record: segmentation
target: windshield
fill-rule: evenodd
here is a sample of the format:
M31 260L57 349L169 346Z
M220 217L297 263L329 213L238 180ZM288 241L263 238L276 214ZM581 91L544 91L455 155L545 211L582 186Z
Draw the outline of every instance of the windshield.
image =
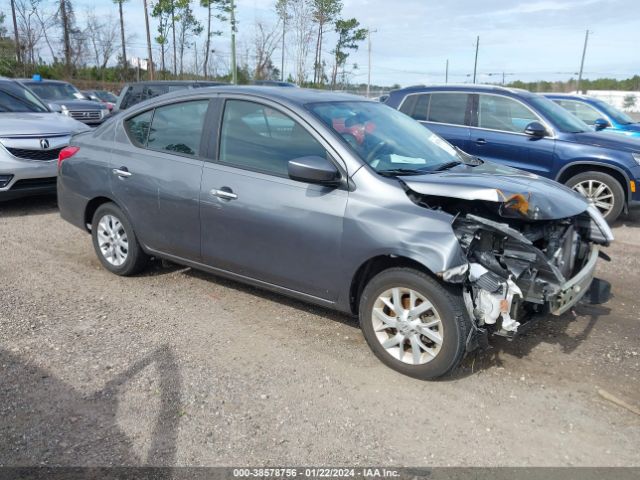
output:
M529 97L530 103L535 106L538 110L552 122L554 127L565 133L579 133L593 131L588 125L548 98L536 95Z
M83 96L76 88L69 84L63 83L29 83L28 85L30 89L37 94L40 98L51 101L68 100L75 100L84 98Z
M616 123L626 125L630 124L635 123L632 118L625 113L621 111L609 104L598 99L595 103L601 111L602 111L616 122Z
M411 118L383 104L365 101L348 101L310 104L306 107L334 131L339 134L357 155L379 173L406 174L436 171L461 163L461 159L453 146Z
M0 82L0 112L48 112L47 107L31 92L27 89L13 82Z

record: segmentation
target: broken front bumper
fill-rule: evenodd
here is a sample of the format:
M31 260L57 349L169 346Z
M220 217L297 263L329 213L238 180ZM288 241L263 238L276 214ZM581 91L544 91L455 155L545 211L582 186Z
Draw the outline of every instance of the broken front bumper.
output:
M550 313L554 315L560 315L564 313L574 306L588 291L594 278L594 274L599 254L599 249L595 244L592 248L587 262L580 272L561 286L560 291L550 300Z

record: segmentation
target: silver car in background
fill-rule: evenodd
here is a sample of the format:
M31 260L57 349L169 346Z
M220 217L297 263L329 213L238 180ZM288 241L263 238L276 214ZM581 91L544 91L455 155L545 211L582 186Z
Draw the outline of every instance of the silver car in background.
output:
M87 126L67 116L50 111L34 93L16 81L0 78L0 201L26 196L39 194L56 193L57 160L59 152L68 144L72 134L88 130Z

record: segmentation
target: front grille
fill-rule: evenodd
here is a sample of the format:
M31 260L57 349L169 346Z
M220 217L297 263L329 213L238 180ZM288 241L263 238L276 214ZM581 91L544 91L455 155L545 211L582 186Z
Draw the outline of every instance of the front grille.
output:
M53 149L45 150L37 150L27 149L11 148L7 147L6 149L14 156L25 159L33 160L46 161L57 159L59 154L63 147Z
M96 120L100 120L101 116L100 111L80 111L70 110L69 115L73 118L77 120L83 121Z
M42 178L24 179L16 181L10 190L17 190L34 188L41 187L56 187L56 177L45 177L47 178Z

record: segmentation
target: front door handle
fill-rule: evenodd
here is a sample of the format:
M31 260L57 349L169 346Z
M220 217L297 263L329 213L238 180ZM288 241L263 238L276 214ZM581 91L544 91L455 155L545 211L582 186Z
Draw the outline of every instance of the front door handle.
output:
M222 189L214 189L210 191L211 195L212 195L225 200L234 200L238 198L237 194L233 193L233 191L227 187L223 187Z
M483 138L478 138L475 143L477 144L475 145L483 145L487 144L487 141Z
M128 171L127 167L123 166L118 169L118 168L112 170L112 173L122 178L126 178L131 177L132 173Z

